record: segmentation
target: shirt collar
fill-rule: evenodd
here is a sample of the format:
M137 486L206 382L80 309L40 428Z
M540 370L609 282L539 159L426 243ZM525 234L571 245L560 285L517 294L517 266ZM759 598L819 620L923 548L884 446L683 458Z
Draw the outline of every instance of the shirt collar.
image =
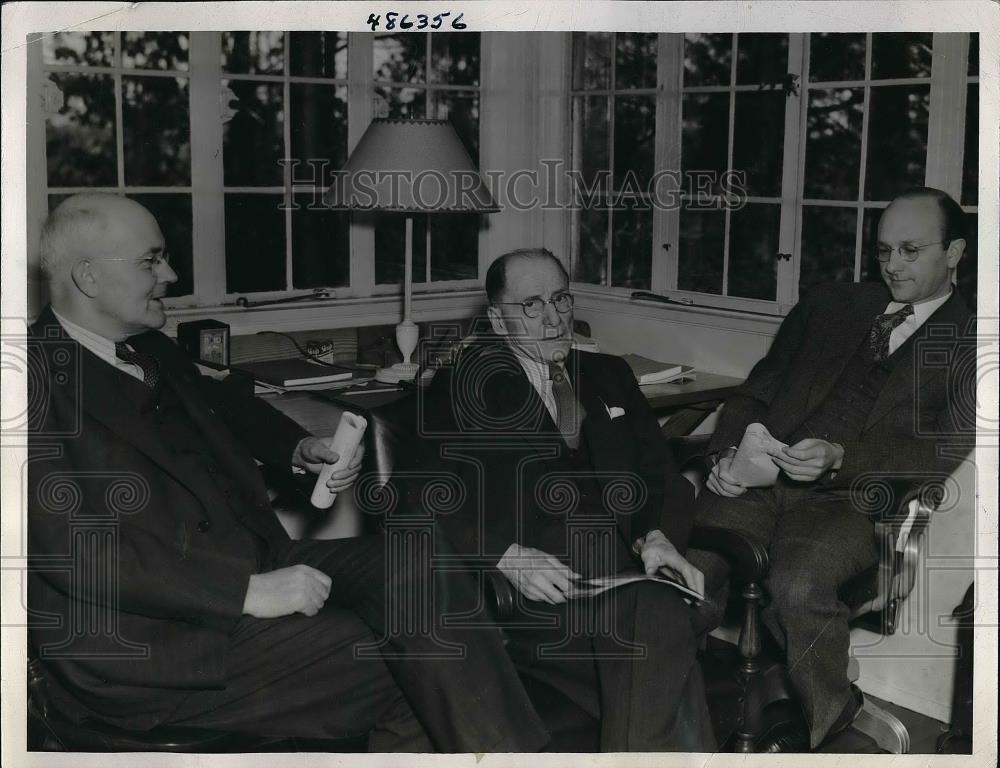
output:
M916 303L912 303L913 311L912 320L918 327L924 323L928 318L950 298L954 287L947 295L930 300ZM891 301L886 308L885 313L888 314L895 313L907 305L907 303Z

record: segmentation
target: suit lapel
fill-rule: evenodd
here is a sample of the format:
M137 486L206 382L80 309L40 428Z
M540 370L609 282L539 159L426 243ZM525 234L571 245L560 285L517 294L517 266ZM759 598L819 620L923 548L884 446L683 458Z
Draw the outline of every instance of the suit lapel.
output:
M572 351L567 362L577 397L586 411L586 417L583 422L582 429L593 468L600 473L628 472L634 469L632 444L628 437L627 418L611 419L608 408L619 404L607 401L609 395L603 378L606 373L598 366L590 365L585 355ZM601 483L607 483L605 478Z
M884 311L889 299L887 292L874 290L863 294L853 306L844 308L840 326L824 329L816 359L823 362L815 367L815 376L812 383L801 423L824 402L852 356L867 337L875 318Z

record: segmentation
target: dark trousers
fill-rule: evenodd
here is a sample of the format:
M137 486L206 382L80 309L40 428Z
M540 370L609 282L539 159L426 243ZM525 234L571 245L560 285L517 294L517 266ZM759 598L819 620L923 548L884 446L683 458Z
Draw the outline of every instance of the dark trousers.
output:
M738 498L721 497L707 490L698 496L695 514L696 524L737 530L758 540L769 549L770 571L765 586L769 601L762 612L766 627L786 652L789 677L801 703L809 727L812 746L818 745L850 698L850 683L846 674L849 657L849 607L838 598L838 591L845 582L875 566L879 558L871 519L851 509L849 501L780 480L774 488L749 490ZM691 549L688 559L705 573L707 594L718 595L728 577L728 565L719 555Z
M695 657L698 642L693 624L697 615L674 591L663 585L640 583L612 590L594 598L572 600L558 606L521 598L516 617L504 626L509 638L508 649L530 690L556 691L565 707L576 708L600 724L600 751L675 751L708 752L716 750L702 676Z
M467 605L474 590L461 575L432 571L428 552L416 547L399 558L386 556L386 538L372 538L292 542L270 563L274 569L300 563L325 571L333 580L330 598L316 617L294 616L267 621L244 616L232 637L227 688L197 693L184 702L171 723L319 738L371 732L370 747L378 751L416 751L477 752L538 751L549 737L532 706L495 628L465 629L441 626L440 617L457 601Z

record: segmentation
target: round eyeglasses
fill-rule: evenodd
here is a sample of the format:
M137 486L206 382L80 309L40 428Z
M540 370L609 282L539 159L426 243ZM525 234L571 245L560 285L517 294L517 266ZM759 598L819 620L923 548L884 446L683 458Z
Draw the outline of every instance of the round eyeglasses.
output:
M945 241L937 241L939 242L928 243L920 245L905 243L895 249L886 245L879 245L876 250L876 254L877 260L881 263L886 263L890 261L894 250L898 251L902 259L907 262L912 262L917 259L921 251L934 245L942 245Z
M525 316L529 318L536 318L542 315L546 305L551 303L558 313L564 314L570 311L574 305L574 298L572 294L568 292L562 292L554 295L548 300L537 297L532 298L519 302L494 302L495 304L517 306L521 306Z
M138 257L105 257L93 260L98 261L117 261L137 263L143 266L148 266L151 270L156 268L163 264L170 265L170 254L166 251L153 251Z

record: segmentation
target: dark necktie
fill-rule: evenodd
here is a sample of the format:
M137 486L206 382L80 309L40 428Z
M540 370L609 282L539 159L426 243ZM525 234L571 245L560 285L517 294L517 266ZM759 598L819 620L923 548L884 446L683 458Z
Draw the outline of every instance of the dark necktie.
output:
M549 374L552 384L552 392L556 402L557 420L557 426L565 441L570 448L575 449L579 446L580 434L580 426L585 415L584 409L577 401L572 387L563 368L554 363L549 363Z
M123 342L116 342L115 347L116 357L124 362L138 366L142 370L144 384L151 388L155 388L159 381L159 364L156 358L149 354L132 350Z
M876 317L870 330L869 343L875 361L881 361L889 358L889 345L891 333L909 317L913 315L913 307L910 303L895 312L883 314Z

